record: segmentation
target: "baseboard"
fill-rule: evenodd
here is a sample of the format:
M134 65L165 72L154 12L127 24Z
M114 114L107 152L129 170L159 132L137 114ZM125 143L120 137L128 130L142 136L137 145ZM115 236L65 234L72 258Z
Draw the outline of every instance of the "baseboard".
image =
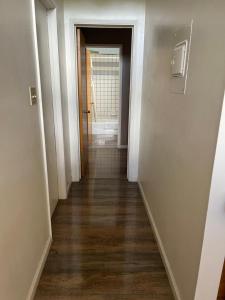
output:
M58 203L58 199L57 199L53 201L55 202L53 203L51 203L51 218L53 216L55 209Z
M145 195L142 185L139 181L138 183L139 187L142 197L147 213L149 220L152 226L155 237L158 245L162 260L164 264L168 277L174 296L176 300L181 300L181 298L180 293L178 288L168 259L166 253L161 239L155 222L154 219L153 215L152 215L150 207Z
M47 240L44 248L40 260L38 264L38 266L31 284L30 288L28 292L27 300L31 300L34 299L35 294L40 278L46 261L50 248L52 240L52 239L50 236L48 240Z
M126 145L118 145L117 148L122 149L127 149L129 147Z
M67 199L70 191L70 190L72 182L73 181L70 181L67 186Z

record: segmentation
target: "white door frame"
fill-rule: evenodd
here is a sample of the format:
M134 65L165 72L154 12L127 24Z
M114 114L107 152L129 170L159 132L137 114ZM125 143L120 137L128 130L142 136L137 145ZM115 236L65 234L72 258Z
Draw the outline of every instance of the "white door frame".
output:
M122 53L123 45L121 44L87 44L86 47L89 48L118 48L119 50L120 72L119 76L120 78L120 89L119 106L119 110L118 125L118 129L117 146L119 148L121 148L121 128L122 110L122 88L123 84L122 77L123 64Z
M67 189L65 167L64 139L63 130L62 110L61 97L61 85L60 76L59 57L58 42L57 19L57 12L56 3L52 0L39 0L44 6L46 8L48 21L49 41L50 62L52 87L53 101L54 122L55 134L56 148L57 164L58 188L58 199L67 199ZM39 82L40 78L39 61L38 51L36 48L36 53L38 64L37 77ZM39 83L38 88L38 94L41 102L41 86ZM37 35L35 32L35 38L37 44ZM35 6L35 0L34 0L34 8Z
M128 145L122 145L121 141L122 123L122 110L123 104L122 106L123 100L123 62L124 64L123 55L123 45L120 45L120 81L120 94L119 111L119 127L118 136L117 147L120 148L128 148ZM129 97L129 101L128 105L130 106L130 95ZM129 115L130 108L129 106L128 110L129 109L128 113ZM127 125L128 127L129 129L129 120ZM130 68L131 70L131 66L130 64ZM130 42L132 43L132 41ZM131 45L132 48L132 44ZM131 77L131 75L129 76ZM129 79L131 80L131 78ZM130 86L129 87L130 89ZM127 162L128 164L128 161Z
M127 177L129 181L137 181L138 177L139 144L140 134L140 123L141 107L142 85L143 61L143 51L144 37L139 35L137 29L140 25L138 21L134 20L105 20L97 19L93 20L87 19L71 19L69 22L69 31L66 31L66 37L69 42L67 50L67 75L68 93L69 101L68 105L69 113L70 141L71 164L72 176L72 181L79 181L81 177L80 166L80 156L79 133L79 111L78 98L77 75L77 63L76 56L77 58L76 39L76 28L79 27L121 28L132 28L131 60L130 89L129 114L128 135L128 152Z

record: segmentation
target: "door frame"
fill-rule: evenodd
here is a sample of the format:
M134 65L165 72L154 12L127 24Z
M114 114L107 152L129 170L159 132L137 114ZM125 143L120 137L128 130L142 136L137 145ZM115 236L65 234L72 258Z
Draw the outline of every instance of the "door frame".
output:
M57 18L57 9L56 4L54 0L39 0L43 5L46 8L48 25L49 37L49 49L50 61L51 77L53 100L54 126L55 130L56 153L57 161L57 166L58 188L58 199L67 199L67 188L65 166L64 140L63 127L62 110L61 87L60 71L58 41ZM37 64L36 70L37 76L37 86L38 96L41 103L42 103L42 97L40 75L39 61L38 46L37 34L36 29L36 18L34 14L34 23L35 30L34 34L35 44L35 52ZM35 0L33 0L34 9L35 11ZM46 151L46 145L45 147L45 153Z
M109 47L114 48L119 48L120 66L120 89L119 110L119 116L118 125L119 131L118 129L117 147L122 149L121 144L121 131L122 105L122 54L122 44L99 44L101 45L95 44L87 44L87 47L105 48ZM76 38L75 37L76 47L77 50L77 28L81 28L81 29L86 27L91 28L96 27L96 26L82 25L80 26L76 24L74 27L75 34ZM76 52L76 72L77 76L76 77L76 82L78 88L79 73L78 75L78 65L77 58L78 60L78 55ZM81 157L80 156L79 169L79 175L80 173L79 179L81 179L82 175L81 161ZM79 153L81 153L80 136L80 131L81 133L80 126L80 121L79 124L79 129L78 127L79 135ZM97 26L99 28L118 28L114 26L106 26ZM130 96L129 98L129 116L130 114ZM128 159L129 155L127 158L127 171L129 162ZM132 39L131 41L131 54L132 52ZM129 27L125 27L125 28L129 28L133 31L133 28ZM128 123L128 133L129 131L129 121ZM79 102L79 95L78 97L78 104ZM127 146L129 152L129 148L127 144ZM127 172L127 178L128 176L128 170ZM133 32L132 33L132 38L133 36ZM80 110L80 106L78 105L79 106L79 110ZM131 65L130 68L131 70Z
M92 20L88 19L77 19L72 18L66 25L66 46L67 68L68 91L69 101L68 105L69 115L70 145L72 179L72 181L80 181L80 158L79 131L78 106L77 73L76 59L77 55L76 50L76 27L89 27L112 28L128 28L132 29L131 58L130 88L129 107L128 139L128 152L127 177L129 181L138 181L138 175L139 151L140 129L141 103L142 93L143 56L144 52L144 38L143 25L140 21L134 20L110 20L96 19Z
M87 62L86 49L85 38L81 28L76 28L77 55L76 59L77 63L77 78L78 94L78 98L79 128L80 160L80 172L82 177L84 177L87 170L88 159L86 151L88 151L85 146L85 134L86 132L87 136L86 138L87 140L87 149L88 147L89 140L88 129L88 113L87 115L88 107L87 82ZM82 74L83 68L85 71L85 75L86 95L84 95L84 89L83 72ZM84 48L85 56L85 66L83 66L83 64L82 47ZM87 128L85 133L84 132L84 125L83 127L84 121L86 124ZM82 40L84 40L84 45L82 45ZM79 35L77 35L77 34L79 30ZM85 122L85 118L86 118L86 122ZM85 108L84 106L85 103Z
M123 45L121 44L87 44L86 48L118 48L119 50L120 69L120 75L119 73L120 81L120 87L119 106L119 111L118 126L118 130L117 147L120 148L127 148L123 146L128 146L126 145L121 145L121 128L122 110L122 86L123 82L122 78L123 66L123 60L122 55Z

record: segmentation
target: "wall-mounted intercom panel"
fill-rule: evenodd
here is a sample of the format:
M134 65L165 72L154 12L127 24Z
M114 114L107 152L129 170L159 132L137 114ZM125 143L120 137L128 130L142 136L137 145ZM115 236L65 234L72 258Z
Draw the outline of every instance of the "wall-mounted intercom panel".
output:
M175 31L173 35L173 38L171 52L171 92L176 93L185 94L187 85L187 81L188 69L190 49L191 44L191 40L193 21L192 21L190 25L186 25L182 26Z

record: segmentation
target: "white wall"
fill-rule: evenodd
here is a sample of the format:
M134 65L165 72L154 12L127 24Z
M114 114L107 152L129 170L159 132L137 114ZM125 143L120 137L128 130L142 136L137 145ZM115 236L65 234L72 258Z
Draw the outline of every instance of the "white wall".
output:
M140 170L139 177L148 205L153 217L171 273L174 277L174 282L177 287L177 295L183 300L193 300L197 291L195 300L213 300L216 293L215 289L218 282L219 262L221 262L221 247L219 243L214 243L214 248L219 247L218 251L212 251L212 240L210 240L211 262L209 258L209 252L203 253L197 289L196 289L208 203L213 165L225 83L225 42L224 37L225 20L224 16L225 4L223 0L216 1L204 0L195 1L165 0L149 0L147 4L146 13L145 52L143 86L143 100L141 120ZM171 93L170 65L173 35L178 27L189 23L194 19L192 42L186 95L176 94ZM222 194L218 192L221 199L210 196L210 201L217 201L217 208L209 206L209 214L214 215L213 222L217 219L219 223L224 215L224 196L222 206ZM217 241L219 236L223 245L225 241L221 234L216 234L216 226L206 230L205 241L214 234ZM215 188L212 184L214 191L210 194L215 196ZM214 169L218 173L218 164Z
M104 24L104 21L112 22L112 24L117 23L133 21L136 25L134 35L133 60L133 71L131 81L132 93L130 109L130 121L131 119L130 130L132 137L129 142L130 149L129 154L129 168L128 173L130 180L137 180L138 168L139 138L141 89L142 83L143 55L144 25L145 15L145 0L137 1L132 0L116 1L103 1L79 0L75 1L69 0L65 0L64 5L64 9L66 48L67 80L69 111L70 141L70 148L72 172L72 181L78 181L80 177L79 166L79 146L78 123L77 89L76 84L76 75L75 71L76 67L75 62L75 57L73 24L80 21Z
M45 38L45 44L49 42L51 75L51 84L53 103L55 134L55 144L57 156L58 186L58 198L66 200L71 181L71 173L69 137L68 108L66 81L65 47L64 17L64 13L63 0L40 0L46 10L48 22L48 31L49 41ZM46 80L42 81L42 85L47 82ZM40 64L43 58L39 58ZM49 148L47 142L47 150ZM43 103L45 103L44 98L43 99ZM51 117L48 121L49 124ZM50 172L51 174L51 167Z
M52 215L57 203L59 197L58 184L57 164L56 141L54 118L53 99L53 95L51 75L50 56L49 45L48 22L47 11L44 5L39 0L35 0L35 10L37 30L38 51L40 72L41 90L42 99L43 113L45 136L46 148L47 164L48 176L49 192L49 196L51 215Z
M55 0L56 5L57 9L57 15L58 35L59 57L60 68L61 86L61 90L62 112L63 123L64 143L65 166L65 169L67 189L68 190L72 180L71 176L71 172L70 149L69 126L68 108L67 85L66 62L65 43L65 39L64 16L64 11L63 0Z
M27 0L21 1L13 1L0 1L0 36L1 40L0 51L0 126L1 153L0 158L0 264L0 299L15 300L23 300L27 298L29 292L40 261L51 240L51 233L49 219L50 215L45 180L47 175L44 170L43 155L40 131L39 105L29 106L29 97L28 86L36 86L35 73L35 63L33 41L31 1Z

